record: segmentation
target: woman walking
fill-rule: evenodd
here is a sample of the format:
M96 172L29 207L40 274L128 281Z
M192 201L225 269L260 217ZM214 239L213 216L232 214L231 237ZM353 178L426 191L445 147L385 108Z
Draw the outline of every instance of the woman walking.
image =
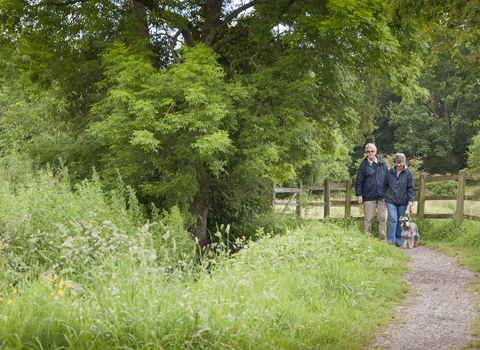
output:
M393 158L394 166L387 171L383 186L383 205L386 206L389 216L388 243L393 244L400 248L402 240L401 234L402 230L399 220L399 217L404 216L407 209L413 206L415 191L412 172L405 164L405 155L402 153L397 153Z

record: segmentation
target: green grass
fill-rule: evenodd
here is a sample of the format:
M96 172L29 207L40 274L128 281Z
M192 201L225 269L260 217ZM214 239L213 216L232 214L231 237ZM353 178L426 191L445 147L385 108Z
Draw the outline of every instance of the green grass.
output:
M221 349L227 348L254 349L306 348L317 349L359 349L368 341L378 326L390 320L394 305L398 303L409 287L398 277L406 271L404 262L408 259L400 250L332 224L319 226L301 228L282 236L270 237L264 234L258 242L250 244L233 257L214 260L218 263L210 274L206 271L193 280L177 278L156 267L153 260L148 260L149 246L138 247L138 252L126 255L119 269L112 266L105 266L89 272L90 283L78 284L74 277L63 276L38 278L33 281L23 281L3 295L3 302L0 308L0 344L2 348L55 348L66 347L76 349L106 348Z
M360 349L369 342L379 326L391 320L395 304L399 303L410 287L399 277L406 272L406 256L399 250L362 235L356 225L349 222L304 224L281 235L274 235L259 229L256 242L236 241L236 255L228 255L222 243L201 262L194 254L195 246L184 229L184 221L178 209L173 208L169 214L154 213L149 224L142 207L137 203L133 192L120 183L115 191L105 192L99 179L85 180L80 186L72 187L63 171L37 171L25 160L1 159L0 164L0 220L7 224L0 228L3 237L0 247L0 349L300 349Z
M235 255L227 254L223 242L201 262L195 254L195 245L185 230L185 221L178 208L172 208L170 213L160 213L154 209L149 217L136 199L134 192L119 180L117 189L106 192L97 177L72 187L65 171L56 169L36 170L29 160L12 157L0 159L0 310L0 349L301 349L360 349L370 342L378 328L392 320L395 305L401 303L409 288L400 276L408 270L405 264L408 257L400 250L362 235L363 221L337 219L324 222L294 221L271 219L283 227L274 234L259 229L255 242L236 241ZM421 243L458 256L460 264L480 273L480 223L468 221L416 219L422 233ZM427 212L454 212L454 202L437 202L427 205ZM342 216L342 208L332 208L332 214ZM375 218L372 232L378 235L378 224Z

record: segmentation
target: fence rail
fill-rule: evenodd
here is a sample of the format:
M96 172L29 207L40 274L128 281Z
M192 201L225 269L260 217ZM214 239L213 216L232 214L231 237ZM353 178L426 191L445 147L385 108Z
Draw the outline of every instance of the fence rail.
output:
M330 211L332 207L344 207L345 218L351 216L351 210L352 206L361 206L356 201L352 201L352 193L354 189L353 180L349 179L346 183L331 183L329 179L325 179L323 186L303 186L302 183L298 183L296 188L277 188L273 183L273 199L272 203L273 207L280 205L285 205L284 211L289 207L296 207L296 217L301 217L302 213L302 208L309 207L324 207L324 218L330 217ZM456 200L456 206L455 217L459 219L464 219L476 221L480 221L480 216L467 214L464 214L464 205L465 201L480 201L480 196L465 194L466 181L471 179L476 180L480 180L480 175L468 175L466 170L461 170L459 174L453 175L429 176L425 173L421 173L419 177L414 179L417 195L414 199L418 204L417 209L417 216L424 218L435 218L439 219L448 218L452 218L452 214L429 214L425 213L425 205L426 201L435 200ZM437 182L441 181L457 181L457 194L454 196L426 196L426 183ZM324 190L323 202L308 202L301 197L301 192L307 190ZM340 190L345 191L345 200L331 200L331 190ZM277 193L293 193L287 203L277 201L276 196Z

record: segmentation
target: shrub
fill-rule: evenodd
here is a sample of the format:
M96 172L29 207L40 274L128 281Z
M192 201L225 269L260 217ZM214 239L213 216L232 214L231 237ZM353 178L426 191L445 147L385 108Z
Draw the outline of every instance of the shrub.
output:
M451 196L456 195L458 184L454 181L445 181L441 182L427 183L426 190L426 195L431 196Z
M208 200L210 211L208 215L207 226L208 231L212 239L212 243L218 242L214 236L218 229L221 225L230 225L230 239L234 240L238 238L245 237L248 239L254 237L258 228L258 222L259 218L272 211L271 203L273 194L272 193L271 181L254 176L243 176L235 173L233 174L224 174L212 180ZM228 238L223 237L224 240Z
M475 188L473 191L473 195L478 196L480 196L480 186L479 188Z
M0 270L1 274L0 285L14 283L28 272L33 276L49 271L59 274L79 275L91 269L102 269L107 265L118 266L126 252L134 252L138 247L148 246L148 259L154 258L160 266L183 267L195 261L195 244L189 233L185 231L185 224L179 210L175 207L168 213L159 214L153 210L152 218L156 221L148 225L144 209L138 202L133 190L118 180L118 187L114 190L106 192L97 176L72 186L66 169L36 169L31 161L13 155L0 159L0 219L1 225L0 256Z

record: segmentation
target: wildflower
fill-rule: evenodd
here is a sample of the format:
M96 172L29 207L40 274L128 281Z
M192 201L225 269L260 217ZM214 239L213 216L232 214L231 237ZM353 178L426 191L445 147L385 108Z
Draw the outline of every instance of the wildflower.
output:
M58 294L63 296L64 294L63 290L59 290L58 293Z
M66 287L71 288L73 284L72 283L68 283L67 282Z
M15 288L13 291L13 293L17 293L17 289Z
M72 295L74 295L75 297L76 293L75 291L74 291L72 291Z
M3 301L3 298L0 298L0 301Z
M58 295L56 295L55 298L56 301L58 299Z
M11 304L12 302L12 300L10 300L9 299L8 304Z
M65 280L61 279L59 286L61 289L63 287L64 281Z

